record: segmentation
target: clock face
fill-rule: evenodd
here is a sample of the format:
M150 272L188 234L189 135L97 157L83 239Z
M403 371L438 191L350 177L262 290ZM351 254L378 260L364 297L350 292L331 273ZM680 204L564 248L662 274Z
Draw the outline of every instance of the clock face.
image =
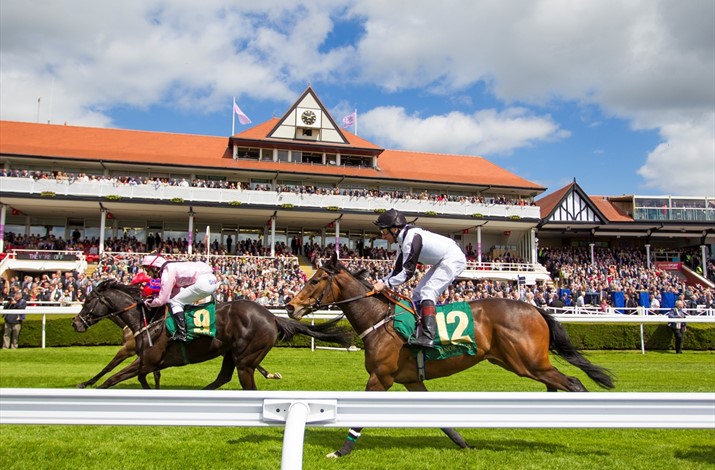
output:
M317 118L316 114L313 111L309 110L305 110L301 115L301 121L307 125L311 125L315 123Z

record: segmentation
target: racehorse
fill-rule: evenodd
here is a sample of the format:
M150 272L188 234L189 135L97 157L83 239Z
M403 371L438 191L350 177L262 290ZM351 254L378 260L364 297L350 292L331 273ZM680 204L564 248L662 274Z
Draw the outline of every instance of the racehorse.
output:
M124 326L122 331L123 335L123 342L121 348L104 368L96 375L90 379L77 385L77 388L83 389L92 386L102 377L107 373L115 368L128 358L136 355L136 345L134 335L128 327ZM269 372L259 365L255 368L267 379L281 379L282 375L278 372L274 373ZM160 382L161 372L157 370L153 372L156 390L160 388ZM139 374L138 379L145 390L151 388L146 380L145 375Z
M277 317L264 307L252 301L244 300L216 304L216 337L200 336L187 344L170 341L163 317L144 325L141 309L145 308L141 302L139 287L126 285L110 280L101 283L90 293L78 315L73 320L73 327L78 332L84 332L90 326L107 317L120 326L127 326L132 332L138 357L135 361L105 381L99 388L108 388L127 379L171 367L202 362L223 355L222 366L217 378L203 389L215 389L230 381L233 374L233 368L237 370L240 384L244 390L257 390L253 373L278 339L289 340L296 334L302 334L321 340L347 346L351 343L352 334L337 326L335 321L314 325L308 325L294 320ZM157 312L151 311L149 317Z
M588 361L571 343L565 330L548 312L524 302L500 298L493 298L469 302L473 318L477 352L475 356L464 355L425 362L425 378L432 379L452 375L471 367L485 359L518 375L544 383L548 391L588 391L578 378L564 375L550 363L548 351L552 351L583 371L602 388L614 388L614 383L610 372ZM396 382L402 384L410 391L428 391L419 376L416 361L405 340L396 333L393 322L396 301L383 293L376 294L368 280L364 278L364 270L353 274L334 256L325 262L307 282L303 288L286 306L289 317L300 320L305 314L330 305L338 305L354 329L364 341L365 367L369 374L366 391L386 391ZM337 458L351 453L362 428L352 428L342 447L327 456ZM450 428L442 428L444 432L461 448L470 447L458 432Z

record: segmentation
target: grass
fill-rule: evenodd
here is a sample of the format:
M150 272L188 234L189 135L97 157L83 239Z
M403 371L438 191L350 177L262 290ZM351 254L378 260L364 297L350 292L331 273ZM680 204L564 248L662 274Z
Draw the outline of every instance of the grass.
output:
M488 469L512 468L589 469L695 469L715 468L715 416L714 428L709 430L610 429L465 429L460 431L475 449L459 450L437 429L366 429L352 455L336 461L323 457L340 446L347 430L308 427L305 435L303 469L404 469L453 468ZM283 428L236 428L1 425L0 430L0 452L4 469L117 469L131 467L137 469L160 469L176 467L203 469L275 469L280 468ZM679 356L669 352L599 352L588 353L590 361L613 370L617 378L617 392L715 392L715 352L687 352ZM70 348L0 350L0 387L71 388L97 373L116 352L115 347L74 347ZM261 390L363 390L367 378L361 352L310 351L305 349L275 348L262 364L269 370L283 374L284 380L266 381L258 373L257 382ZM488 363L483 363L463 373L428 383L431 391L543 391L543 385L516 376ZM213 380L220 366L218 359L206 363L165 370L162 377L162 389L197 389ZM593 392L603 392L579 371L554 359L560 370L579 377ZM116 388L140 388L136 379L120 384ZM222 389L240 389L237 380ZM400 386L394 386L397 394L405 389Z

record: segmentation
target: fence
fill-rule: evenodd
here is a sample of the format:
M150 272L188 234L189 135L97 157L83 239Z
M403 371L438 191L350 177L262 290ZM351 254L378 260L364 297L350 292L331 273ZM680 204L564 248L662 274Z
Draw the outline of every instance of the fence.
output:
M207 426L284 426L282 470L302 468L303 444L306 426L323 427L442 428L446 427L467 428L670 428L715 429L715 393L620 393L552 394L540 392L436 392L391 393L387 392L294 392L154 390L4 389L0 390L0 424Z
M603 313L596 307L563 307L556 311L568 313L553 313L554 318L563 323L575 322L584 323L629 323L640 324L641 353L645 353L645 338L643 324L648 323L670 323L674 322L697 323L715 323L715 313L712 308L706 309L684 309L688 315L686 318L673 320L665 315L670 309L660 309L658 314L645 315L643 310L633 309L633 313L620 314L614 313ZM70 306L59 307L53 306L29 307L23 310L12 310L11 313L39 314L43 315L42 320L41 348L44 349L46 344L46 315L77 315L81 309L81 304L74 304ZM330 319L340 314L335 310L321 310L304 317L311 320L320 319ZM288 317L283 309L271 309L271 312L279 316ZM315 348L315 340L311 339L312 348ZM0 308L0 315L4 310ZM615 313L615 308L610 311Z

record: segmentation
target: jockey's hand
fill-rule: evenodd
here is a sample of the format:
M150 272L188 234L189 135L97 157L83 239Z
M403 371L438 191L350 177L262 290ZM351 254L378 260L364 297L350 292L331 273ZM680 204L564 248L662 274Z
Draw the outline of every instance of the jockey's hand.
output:
M385 284L381 281L379 281L374 284L373 285L373 290L378 293L382 291L386 288Z
M153 303L153 297L149 297L144 301L144 305L148 308L153 308L153 306L151 304L152 301Z

